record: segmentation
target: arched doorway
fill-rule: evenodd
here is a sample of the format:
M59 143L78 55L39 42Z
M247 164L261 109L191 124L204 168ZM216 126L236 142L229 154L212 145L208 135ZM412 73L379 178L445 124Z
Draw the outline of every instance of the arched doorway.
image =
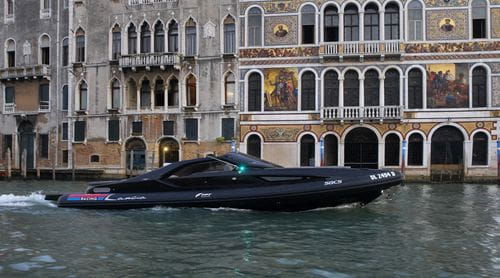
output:
M431 140L431 177L433 181L459 181L463 179L464 151L464 137L461 131L455 127L451 126L444 126L435 131Z
M324 136L324 166L337 166L338 164L338 141L336 136L332 134L331 134Z
M179 160L179 145L177 141L171 138L165 138L160 141L159 148L159 155L160 153L159 162L159 167L161 167L166 166L166 165L171 163L178 162Z
M20 149L19 156L22 166L22 156L24 151L26 151L26 169L34 169L34 145L35 137L34 128L32 123L28 121L23 121L19 126L18 130L19 134L19 145Z
M378 168L378 139L375 133L369 129L360 127L354 129L348 133L345 139L345 158L344 165L349 166L353 168L371 168L375 169Z
M146 169L146 146L143 140L136 138L134 138L129 140L126 144L126 159L127 173L134 174L138 171L142 171Z
M300 166L314 166L315 164L315 140L313 136L308 134L302 137L300 141Z
M247 140L247 154L259 158L261 158L261 140L259 136L254 134L254 135L249 136Z

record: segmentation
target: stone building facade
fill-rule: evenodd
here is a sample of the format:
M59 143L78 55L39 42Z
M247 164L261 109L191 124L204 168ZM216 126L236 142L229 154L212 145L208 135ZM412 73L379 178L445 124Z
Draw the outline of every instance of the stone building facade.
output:
M500 2L496 0L252 0L29 0L2 0L0 7L0 41L5 46L0 55L0 170L6 167L5 150L12 149L13 169L20 169L24 150L28 168L88 171L117 175L133 175L174 161L229 151L233 148L287 166L342 166L402 169L409 179L461 180L492 179L497 176L496 146L500 113Z
M381 1L377 0L313 1L260 1L240 0L240 51L239 62L241 150L287 166L312 166L329 165L402 169L410 180L449 180L494 179L497 175L496 143L498 134L500 45L497 34L500 28L498 15L499 3L485 0L431 0Z

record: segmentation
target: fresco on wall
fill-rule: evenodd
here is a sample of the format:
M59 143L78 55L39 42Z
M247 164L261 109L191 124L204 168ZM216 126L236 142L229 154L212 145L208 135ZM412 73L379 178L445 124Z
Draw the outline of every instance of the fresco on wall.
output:
M298 68L280 68L278 69L267 69L264 71L265 77L264 89L265 93L264 100L265 111L286 111L297 110L298 80Z
M294 45L298 43L298 16L274 16L265 18L265 46L278 45Z
M454 28L456 24L455 25L455 21L450 18L445 18L441 20L439 24L441 30L446 32L450 32L453 31Z
M468 107L468 68L467 64L431 64L427 66L427 74L428 78L427 83L427 108L464 108Z

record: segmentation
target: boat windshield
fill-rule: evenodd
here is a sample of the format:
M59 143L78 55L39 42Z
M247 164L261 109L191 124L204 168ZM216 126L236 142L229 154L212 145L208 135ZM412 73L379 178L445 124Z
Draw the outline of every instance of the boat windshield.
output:
M233 165L235 165L239 168L257 168L261 169L270 168L283 168L282 166L260 159L256 157L241 153L229 153L218 158L227 162Z

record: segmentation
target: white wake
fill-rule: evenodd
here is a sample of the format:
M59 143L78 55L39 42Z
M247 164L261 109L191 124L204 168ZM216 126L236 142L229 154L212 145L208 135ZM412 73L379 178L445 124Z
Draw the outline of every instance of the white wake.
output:
M41 192L34 192L27 195L22 195L6 194L0 195L0 207L27 207L37 205L43 205L53 207L57 206L51 202L45 200L45 195L41 194Z

